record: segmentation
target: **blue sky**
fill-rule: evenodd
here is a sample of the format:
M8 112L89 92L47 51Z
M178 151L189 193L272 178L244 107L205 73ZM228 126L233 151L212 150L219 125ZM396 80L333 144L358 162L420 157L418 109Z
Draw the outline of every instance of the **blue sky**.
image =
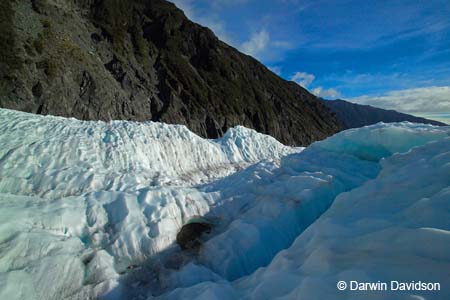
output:
M388 108L447 121L450 116L450 0L388 0L344 0L340 1L318 0L174 0L175 4L182 9L190 19L210 28L224 41L244 52L255 57L283 78L295 81L317 95L328 99L341 98L355 102Z

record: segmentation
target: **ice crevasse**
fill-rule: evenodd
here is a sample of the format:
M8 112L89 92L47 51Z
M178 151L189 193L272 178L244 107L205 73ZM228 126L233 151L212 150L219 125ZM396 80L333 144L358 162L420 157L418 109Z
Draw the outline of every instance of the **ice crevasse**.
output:
M36 116L7 110L0 110L0 241L0 299L339 299L358 299L369 294L337 290L336 283L341 280L375 281L380 280L424 280L442 282L439 293L408 291L389 295L377 292L370 294L371 299L430 299L450 296L450 128L407 123L383 124L345 131L302 150L283 146L272 138L242 127L232 129L220 140L205 140L188 131L185 127L157 123L109 122L84 122L66 118ZM182 225L200 216L215 223L212 232L197 253L186 255L174 245L175 237Z

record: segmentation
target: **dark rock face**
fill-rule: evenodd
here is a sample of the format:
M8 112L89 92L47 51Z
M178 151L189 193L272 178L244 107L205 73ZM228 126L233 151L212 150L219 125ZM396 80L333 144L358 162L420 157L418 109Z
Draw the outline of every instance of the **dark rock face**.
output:
M240 124L273 136L285 144L305 145L333 134L340 129L338 123L326 107L314 95L292 82L288 82L278 77L257 61L220 41L210 30L188 20L181 11L172 4L163 0L73 0L69 1L49 0L4 0L0 5L0 107L15 109L34 113L58 115L87 120L105 120L118 119L142 121L149 120L188 125L191 130L205 137L214 138L221 136L228 128Z
M200 237L205 233L209 233L212 227L210 224L206 223L194 222L196 223L189 223L183 226L179 233L177 234L176 239L177 244L184 250L193 249L198 248L201 244Z
M417 123L421 123L442 126L447 125L443 123L402 113L392 110L387 110L374 107L367 105L360 105L342 100L323 100L324 105L328 106L332 112L334 112L343 129L355 128L375 124L379 122L389 123L407 121Z

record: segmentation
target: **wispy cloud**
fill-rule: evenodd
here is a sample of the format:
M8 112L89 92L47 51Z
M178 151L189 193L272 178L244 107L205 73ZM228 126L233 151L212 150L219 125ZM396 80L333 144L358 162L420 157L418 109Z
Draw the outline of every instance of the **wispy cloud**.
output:
M387 109L393 109L401 112L414 114L445 113L450 113L450 86L444 86L440 87L436 86L431 86L429 87L415 88L391 91L379 96L373 96L367 95L348 99L353 102L360 104L365 104Z
M346 98L360 96L373 99L383 97L399 96L394 93L419 88L450 86L450 64L448 57L450 38L450 2L446 0L417 1L401 0L388 2L384 1L281 0L171 0L184 10L188 17L194 21L211 28L219 38L238 49L255 57L267 65L276 73L303 85L318 96L326 98ZM400 98L407 102L411 101L404 92ZM308 70L314 73L298 72L296 70ZM392 95L387 91L394 91Z
M343 1L339 2L323 0L320 5L315 3L308 6L299 19L299 33L305 38L304 47L320 49L341 49L345 50L356 49L368 49L385 46L409 39L420 37L427 39L432 39L444 32L448 32L450 25L449 15L450 7L448 0L422 1L412 1L402 0L390 2L378 1Z
M305 72L296 72L290 79L303 87L307 88L315 79L315 77L313 74L309 74Z
M311 90L311 92L316 96L328 99L337 99L339 96L340 98L340 93L335 89L333 88L325 89L322 87L318 87Z
M415 70L415 66L402 66L402 68L410 68L401 72L377 72L357 73L349 70L339 73L331 73L320 76L320 85L329 86L335 88L348 98L352 98L364 95L381 95L387 91L391 91L406 90L416 88L439 86L450 86L450 66L443 64L436 66L423 66ZM409 65L414 64L412 60Z
M270 37L268 32L266 30L262 30L260 31L255 33L251 36L249 40L243 43L242 44L240 48L245 53L256 57L263 52L264 52L269 45L270 41Z
M276 40L272 40L270 33L266 30L262 29L251 34L248 40L245 41L236 47L242 52L252 56L259 59L259 60L268 62L272 61L277 60L279 51L284 50L291 49L292 45L289 41Z
M295 82L301 86L305 88L307 88L313 83L316 78L315 75L304 72L296 72L290 79L290 80ZM328 89L321 86L317 86L317 87L311 89L310 92L319 97L330 99L335 99L339 97L340 93L334 88L328 88Z
M184 11L187 17L193 21L209 28L223 41L233 46L241 51L258 59L268 64L280 61L286 52L295 48L296 45L289 38L283 38L278 29L277 20L280 16L275 13L255 10L253 6L258 5L256 1L247 0L172 0L178 7ZM238 17L235 13L236 9L242 10ZM271 31L265 28L270 25Z

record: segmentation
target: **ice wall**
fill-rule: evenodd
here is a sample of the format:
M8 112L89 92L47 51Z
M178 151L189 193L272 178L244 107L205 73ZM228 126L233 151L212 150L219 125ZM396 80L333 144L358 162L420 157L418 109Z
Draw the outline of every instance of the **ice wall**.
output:
M86 192L103 190L118 191L132 191L139 187L200 183L224 176L234 171L264 159L278 159L282 156L299 150L284 146L271 137L243 127L237 127L229 130L223 138L215 140L206 140L189 131L185 126L150 122L143 123L122 121L102 122L89 122L50 116L41 116L9 110L0 109L0 174L0 192L24 195L35 195L50 199L82 194Z

